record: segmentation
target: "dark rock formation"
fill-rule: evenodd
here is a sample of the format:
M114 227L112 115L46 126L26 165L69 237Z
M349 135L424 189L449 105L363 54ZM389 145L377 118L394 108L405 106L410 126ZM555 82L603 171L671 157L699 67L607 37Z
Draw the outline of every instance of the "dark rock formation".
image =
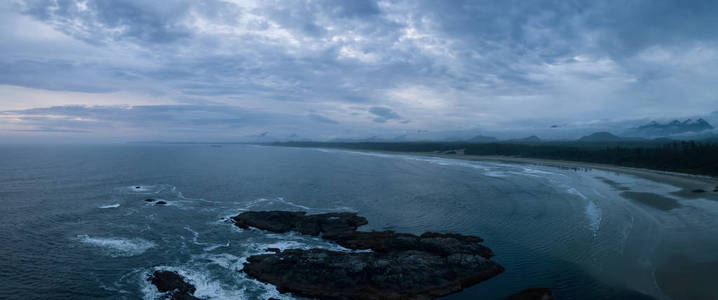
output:
M365 252L351 253L318 249L304 250L294 249L284 251L278 254L270 254L251 256L243 269L245 273L261 281L275 285L280 292L289 292L299 296L324 299L430 299L454 293L501 273L504 269L499 265L479 255L459 253L444 257L421 251L411 250L386 253Z
M149 198L144 200L147 202L154 202L155 200L156 199Z
M176 272L168 271L156 271L147 279L154 285L155 285L160 292L166 293L170 300L198 300L201 299L193 296L196 289L193 285L185 281L183 277Z
M694 193L705 193L706 191L702 189L695 189L691 191Z
M344 247L355 250L373 250L369 252L349 252L320 249L292 249L269 254L251 256L242 270L251 277L275 285L280 292L290 292L297 296L325 299L430 299L454 293L504 272L503 267L488 259L494 255L490 249L479 244L482 238L457 234L428 232L419 236L389 231L357 232L357 227L367 223L366 219L351 213L335 213L311 215L301 212L270 211L266 212L245 212L232 218L236 225L242 228L254 227L275 232L295 231L311 235L319 235Z
M376 252L386 252L410 250L415 250L422 251L441 256L447 256L456 253L467 253L484 257L489 258L494 255L490 249L477 243L482 242L482 238L471 236L466 236L455 234L425 233L420 236L410 234L396 233L391 231L375 232L348 231L337 233L325 233L322 237L325 239L330 240L346 248L359 250L370 249Z
M164 205L168 203L166 202L161 200L159 201L158 201L154 204L157 205Z
M518 293L512 295L506 298L506 300L553 300L554 298L550 289L544 288L534 288L530 289L525 289Z
M276 211L260 211L256 212L245 212L230 219L239 227L245 229L252 227L279 233L294 231L304 234L316 236L323 232L325 233L349 231L354 230L358 227L368 223L366 219L355 214L351 213L332 213L312 215L308 215L304 212Z

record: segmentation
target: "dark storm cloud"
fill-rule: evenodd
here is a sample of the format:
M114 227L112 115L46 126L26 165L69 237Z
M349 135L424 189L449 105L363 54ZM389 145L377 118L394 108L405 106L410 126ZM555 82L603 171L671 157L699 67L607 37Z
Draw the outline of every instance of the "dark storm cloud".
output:
M79 108L66 108L64 113L103 114L116 128L144 120L170 126L232 128L270 124L303 126L303 132L318 132L329 123L337 131L361 128L366 132L446 127L545 128L547 123L572 124L611 119L641 119L715 111L714 85L718 67L718 1L389 1L244 1L236 3L221 1L119 1L23 0L0 5L0 69L0 84L44 90L103 94L120 92L135 93L176 101L177 107L128 103L132 110L105 105L101 96ZM358 106L362 114L371 113L372 119L352 117L348 106ZM331 112L331 118L319 113L314 111ZM164 120L148 120L162 115Z
M377 117L372 120L375 122L380 123L384 123L389 120L398 120L402 118L396 113L390 109L385 107L370 107L369 112Z
M191 34L189 30L179 22L189 7L189 3L171 0L159 2L135 0L124 1L102 0L80 2L69 0L41 1L25 1L23 7L24 12L48 23L56 24L57 28L68 34L91 43L104 42L108 39L120 39L129 38L144 43L169 43L187 37Z

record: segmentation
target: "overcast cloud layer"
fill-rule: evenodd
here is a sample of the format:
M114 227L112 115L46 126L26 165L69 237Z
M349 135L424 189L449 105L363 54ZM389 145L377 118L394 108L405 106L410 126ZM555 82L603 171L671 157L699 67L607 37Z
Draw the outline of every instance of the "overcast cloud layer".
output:
M114 1L26 0L0 3L0 136L6 140L78 141L179 140L237 140L254 137L333 139L339 137L393 136L420 132L453 131L525 133L578 132L586 128L609 128L648 121L709 115L718 109L718 1L273 1Z

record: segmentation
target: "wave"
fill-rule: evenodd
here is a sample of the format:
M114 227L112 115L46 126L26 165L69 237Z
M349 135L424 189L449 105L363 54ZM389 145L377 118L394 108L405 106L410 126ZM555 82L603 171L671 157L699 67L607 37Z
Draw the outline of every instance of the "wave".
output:
M207 252L213 251L219 248L228 247L230 247L230 241L226 241L228 242L225 244L217 244L206 247L203 249L206 253Z
M164 299L167 295L158 291L147 279L151 273L157 270L164 270L176 272L196 288L193 296L203 299L267 299L271 298L280 299L295 299L292 297L279 293L274 286L257 281L249 278L241 272L236 272L236 265L243 261L239 258L229 254L195 257L195 259L182 266L157 266L147 272L142 272L138 278L141 282L141 289L144 294L144 299ZM207 267L212 264L221 266L231 270L229 274L224 274L232 277L231 282L224 282L217 277L225 277L211 271ZM210 260L209 264L206 260Z
M99 206L99 208L104 209L112 208L116 208L120 207L120 204L118 203L116 204L112 204Z
M398 154L392 154L371 152L344 150L315 148L314 150L325 152L338 152L384 158L398 158L407 160L420 161L442 166L455 166L472 168L482 171L485 176L501 178L510 176L510 174L536 177L549 175L562 176L566 175L558 173L540 170L523 166L521 163L511 164L501 162L481 161L471 161L467 160L437 157L416 155ZM520 171L508 171L517 169Z
M588 201L584 210L584 214L588 222L589 229L593 234L593 238L597 237L600 227L602 219L602 211L595 202L573 187L566 188L567 193L574 195L582 199ZM600 195L597 191L593 190L596 194Z
M588 199L585 195L574 188L568 188L566 191L570 194L576 195L582 199L586 200Z
M289 201L282 197L277 197L273 198L260 198L246 202L233 202L240 207L233 209L233 213L221 215L214 224L232 223L231 218L242 212L253 210L282 210L305 211L310 214L336 212L353 212L358 214L359 210L355 208L347 206L338 206L327 208L316 208L310 207ZM243 231L236 226L232 226L241 231Z
M106 251L108 255L113 257L124 256L134 256L139 255L156 246L156 244L150 241L138 238L129 239L119 238L105 238L91 237L87 235L78 235L77 238L81 243L100 248Z
M297 210L312 211L313 209L309 207L286 200L282 197L278 197L274 198L260 198L246 202L235 202L237 203L241 203L243 206L237 209L240 212L246 211L258 208L270 210L271 209L292 209ZM228 219L233 216L237 215L239 213L235 213L226 216L222 219Z
M602 212L600 208L592 201L588 201L588 203L585 209L585 214L589 222L589 227L593 233L594 238L597 237L602 219Z

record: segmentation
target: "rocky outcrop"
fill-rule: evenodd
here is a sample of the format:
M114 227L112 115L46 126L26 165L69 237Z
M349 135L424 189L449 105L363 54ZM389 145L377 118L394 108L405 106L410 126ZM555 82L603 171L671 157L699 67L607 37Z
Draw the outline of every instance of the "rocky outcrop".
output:
M242 270L252 278L275 285L280 292L289 292L299 296L323 299L432 299L453 293L497 275L505 269L489 259L495 254L488 248L478 243L483 241L479 237L454 234L428 232L420 235L384 231L362 232L355 229L367 223L366 219L351 213L336 213L309 215L303 212L270 211L266 212L245 212L231 219L240 228L254 227L274 232L296 231L304 234L317 235L352 250L372 250L368 251L333 251L322 249L292 249L249 257Z
M167 293L167 298L174 300L198 300L201 299L194 296L193 295L196 289L193 285L185 281L183 277L176 272L168 271L155 271L148 279L152 284L156 286L159 291L163 293Z
M432 299L460 291L464 288L488 279L502 272L503 267L481 256L461 253L454 254L444 257L417 250L398 251L387 253L365 252L352 253L319 249L303 250L293 249L274 254L250 256L243 269L246 274L261 281L275 285L280 292L290 292L295 295L312 298L328 299Z
M447 256L456 253L464 253L481 256L487 258L494 256L493 252L488 248L477 243L484 241L479 237L454 234L445 234L429 232L425 233L420 236L389 231L375 232L348 231L336 233L327 233L321 236L325 239L330 240L346 248L358 250L363 250L368 249L382 253L409 250L414 250L421 251L441 256Z
M274 211L260 211L256 212L245 212L237 216L231 218L235 225L241 228L246 229L253 227L273 232L282 233L294 231L304 234L316 236L322 233L335 233L355 230L360 226L368 223L366 219L355 214L351 213L332 213L312 215L308 215L304 212Z
M554 298L550 289L544 288L534 288L530 289L525 289L518 293L512 295L506 298L506 300L553 300Z

